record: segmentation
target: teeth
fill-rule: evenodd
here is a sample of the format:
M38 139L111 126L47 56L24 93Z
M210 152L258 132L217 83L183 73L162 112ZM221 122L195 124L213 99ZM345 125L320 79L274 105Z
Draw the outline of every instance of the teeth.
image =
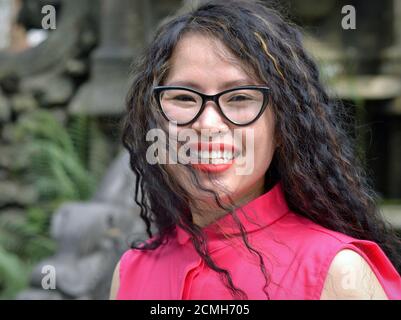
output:
M212 164L222 164L226 162L227 162L228 159L212 159Z
M234 158L234 154L232 152L228 151L222 152L224 151L212 151L210 152L205 150L201 151L192 150L191 152L192 156L193 157L203 163L207 162L208 163L219 164L227 162L233 159Z
M200 152L194 151L193 150L192 155L195 157L207 158L216 159L222 159L220 158L227 159L232 159L233 157L233 153L231 152L211 151L213 152L203 151Z

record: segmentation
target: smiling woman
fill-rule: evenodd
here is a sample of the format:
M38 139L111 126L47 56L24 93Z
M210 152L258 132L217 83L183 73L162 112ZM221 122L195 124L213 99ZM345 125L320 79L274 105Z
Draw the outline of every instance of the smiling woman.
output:
M346 114L341 105L330 100L320 82L318 70L303 48L299 31L285 21L275 12L257 1L211 1L162 25L135 71L135 77L127 101L127 112L124 119L122 142L130 154L132 169L138 177L135 194L150 238L126 251L115 270L110 298L129 299L401 299L401 279L397 271L401 270L400 241L378 215L374 193L354 154L342 117ZM149 161L149 148L153 145L145 138L154 128L168 133L165 150L154 153L154 157L178 161ZM243 157L252 161L251 171L241 171ZM198 139L187 143L178 138L186 135ZM152 222L158 228L157 234L150 233ZM185 163L182 156L188 153L190 161Z

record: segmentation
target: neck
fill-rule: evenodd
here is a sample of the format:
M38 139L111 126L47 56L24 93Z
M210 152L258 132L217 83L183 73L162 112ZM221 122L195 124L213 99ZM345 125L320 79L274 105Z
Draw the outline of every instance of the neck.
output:
M228 211L221 208L215 203L205 203L199 204L199 203L195 206L191 207L191 211L193 220L193 223L197 225L202 228L207 226L228 213ZM250 192L243 194L240 196L235 196L233 200L236 207L239 207L251 201L256 198L265 193L265 183L264 179L252 187ZM223 205L231 206L227 199L222 198Z

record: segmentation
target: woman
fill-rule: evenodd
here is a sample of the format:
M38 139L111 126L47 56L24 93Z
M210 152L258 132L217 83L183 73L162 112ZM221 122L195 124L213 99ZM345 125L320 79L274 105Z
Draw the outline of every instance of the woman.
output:
M116 268L112 282L111 298L126 299L401 299L401 262L399 254L400 242L379 216L375 202L375 195L355 158L344 120L346 114L341 105L332 102L320 82L317 67L304 50L298 31L286 22L274 11L255 1L211 1L166 23L159 29L144 58L139 63L128 99L122 139L130 154L130 166L137 176L135 199L141 209L141 216L146 223L149 239L125 252ZM153 236L151 230L152 221L159 232ZM155 140L164 142L155 148ZM165 140L160 130L168 135Z

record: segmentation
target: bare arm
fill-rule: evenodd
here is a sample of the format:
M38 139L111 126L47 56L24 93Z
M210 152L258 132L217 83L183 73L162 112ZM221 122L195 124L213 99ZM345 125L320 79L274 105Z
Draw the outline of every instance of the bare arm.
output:
M354 251L349 249L344 249L337 254L333 260L328 272L322 292L321 297L322 300L334 300L338 299L343 300L349 299L360 300L366 300L370 299L375 300L386 300L388 299L382 287L373 271L363 257Z
M119 270L120 262L118 262L115 268L113 275L111 286L110 295L109 299L111 300L115 300L116 298L119 287Z

